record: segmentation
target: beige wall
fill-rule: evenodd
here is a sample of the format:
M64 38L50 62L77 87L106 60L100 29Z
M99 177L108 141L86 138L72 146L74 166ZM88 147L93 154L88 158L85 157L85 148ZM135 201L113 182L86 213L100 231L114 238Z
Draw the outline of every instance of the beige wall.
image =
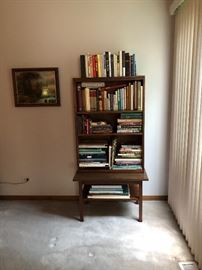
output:
M161 0L107 1L80 1L40 0L1 0L0 5L0 93L0 181L20 181L25 177L29 177L31 181L23 185L0 185L0 194L7 195L76 195L77 189L72 180L75 171L74 132L72 96L72 77L79 77L79 55L89 52L96 53L108 50L114 52L123 49L136 54L138 75L146 75L146 126L145 147L146 169L150 178L150 182L145 184L144 195L163 195L167 193L167 164L168 160L167 147L167 128L169 89L170 18L168 12L167 1ZM16 108L14 105L11 75L11 68L20 67L49 67L55 66L59 68L61 99L61 107L37 108Z

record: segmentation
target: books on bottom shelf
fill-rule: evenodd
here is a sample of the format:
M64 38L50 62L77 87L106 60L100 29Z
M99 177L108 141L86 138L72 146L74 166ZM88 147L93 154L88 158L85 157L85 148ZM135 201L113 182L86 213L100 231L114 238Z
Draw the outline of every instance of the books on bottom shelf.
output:
M113 166L112 164L112 169L115 170L141 170L143 169L142 165L125 165L127 164L123 165L119 165L115 164Z
M98 167L109 167L109 163L103 162L79 162L79 167L83 168Z
M128 185L124 184L126 185L92 185L89 191L88 198L97 199L128 199L130 198L130 194Z

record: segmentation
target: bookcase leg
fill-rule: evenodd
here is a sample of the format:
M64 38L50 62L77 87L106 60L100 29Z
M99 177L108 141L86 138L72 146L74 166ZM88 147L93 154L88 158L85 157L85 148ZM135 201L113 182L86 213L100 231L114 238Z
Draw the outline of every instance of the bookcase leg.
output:
M79 182L79 207L80 217L80 221L83 222L84 220L84 210L83 195L82 184L83 183Z
M143 208L143 203L142 188L142 182L140 182L139 185L139 222L142 222Z

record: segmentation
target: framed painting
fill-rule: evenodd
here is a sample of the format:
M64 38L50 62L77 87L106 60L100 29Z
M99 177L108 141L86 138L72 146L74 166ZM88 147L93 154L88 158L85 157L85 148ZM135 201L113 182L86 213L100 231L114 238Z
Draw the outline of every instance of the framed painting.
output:
M15 106L60 106L59 80L58 69L54 67L52 68L16 68L12 69L12 74L14 94Z

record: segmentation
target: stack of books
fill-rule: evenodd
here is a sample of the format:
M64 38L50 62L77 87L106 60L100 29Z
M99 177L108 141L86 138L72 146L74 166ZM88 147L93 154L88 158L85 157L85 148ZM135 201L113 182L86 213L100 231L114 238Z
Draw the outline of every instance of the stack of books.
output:
M78 126L80 135L81 134L103 134L112 133L113 131L112 125L107 123L106 121L93 121L86 116L84 115L83 114L80 118L80 125Z
M90 54L80 55L80 61L81 77L93 78L96 77L115 77L136 76L136 63L135 54L131 54L123 50L121 50L116 54L112 53L108 51L105 52L100 54Z
M92 120L90 123L90 133L95 134L101 134L112 133L113 129L112 131L112 126L105 121L93 122Z
M81 168L100 167L109 167L109 164L107 160L108 158L108 145L104 143L96 143L94 144L88 143L84 144L79 144L79 167Z
M92 185L90 189L88 194L88 198L99 199L129 199L130 197L130 195L128 185Z
M142 170L142 147L139 145L121 145L121 146L114 160L114 164L112 165L112 169L121 169L126 170L124 169L135 170Z
M122 113L120 119L117 119L117 133L140 133L142 132L143 122L143 116L141 112L129 112L125 113Z

